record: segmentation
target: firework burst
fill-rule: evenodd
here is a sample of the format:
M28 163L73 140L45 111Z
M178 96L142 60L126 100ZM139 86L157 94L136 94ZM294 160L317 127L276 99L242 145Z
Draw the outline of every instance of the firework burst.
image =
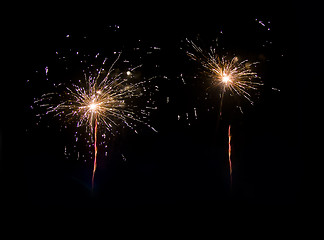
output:
M144 95L144 92L150 92L146 85L150 80L134 82L133 72L141 66L127 69L125 72L114 69L114 66L120 57L120 53L117 58L107 71L102 68L98 70L96 74L88 76L84 73L84 80L79 80L79 84L72 84L72 86L64 87L63 93L59 92L43 94L41 98L36 100L35 103L42 107L46 107L46 114L53 114L65 122L74 122L78 128L84 127L91 137L94 147L94 160L92 178L92 189L94 186L94 178L97 166L97 136L98 128L103 128L114 134L120 125L124 125L132 129L136 132L137 123L141 123L156 131L153 127L149 125L147 121L149 114L149 110L155 107L150 106L151 101L147 100L145 105L141 104L140 97ZM102 66L104 66L107 59L105 59Z
M257 90L263 84L259 81L255 81L260 78L259 77L256 72L253 71L252 68L257 62L251 63L247 60L240 61L237 56L231 57L227 56L221 56L216 53L216 49L211 47L208 51L204 50L193 42L187 39L187 41L194 51L192 52L187 51L187 55L191 58L197 62L202 66L204 74L211 80L211 85L221 89L220 94L220 116L221 114L222 107L224 95L228 90L232 95L243 97L247 100L253 105L253 102L251 98L250 90Z

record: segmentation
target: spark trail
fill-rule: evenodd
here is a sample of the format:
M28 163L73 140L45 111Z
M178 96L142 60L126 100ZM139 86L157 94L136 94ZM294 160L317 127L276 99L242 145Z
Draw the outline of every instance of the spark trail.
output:
M92 191L94 188L94 179L97 166L97 127L98 123L97 120L97 116L95 120L94 138L94 162L93 166L92 179Z
M229 167L230 183L230 187L232 190L232 169L231 154L231 125L229 125L228 130L228 157Z

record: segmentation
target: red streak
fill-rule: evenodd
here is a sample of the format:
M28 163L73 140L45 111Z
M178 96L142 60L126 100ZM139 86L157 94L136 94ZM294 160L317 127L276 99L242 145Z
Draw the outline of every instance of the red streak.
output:
M93 167L92 180L92 191L94 188L94 178L97 166L97 118L96 116L95 122L94 137L94 148L95 152L94 163Z
M230 174L230 185L232 189L232 170L231 155L231 125L229 125L228 132L228 158L229 162Z

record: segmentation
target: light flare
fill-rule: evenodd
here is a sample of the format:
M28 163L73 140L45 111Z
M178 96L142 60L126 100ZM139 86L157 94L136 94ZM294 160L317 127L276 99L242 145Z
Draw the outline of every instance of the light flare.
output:
M96 112L98 108L98 103L91 103L89 106L89 107L92 112Z
M231 80L230 76L227 76L225 73L222 77L222 82L225 84L229 84L229 83Z

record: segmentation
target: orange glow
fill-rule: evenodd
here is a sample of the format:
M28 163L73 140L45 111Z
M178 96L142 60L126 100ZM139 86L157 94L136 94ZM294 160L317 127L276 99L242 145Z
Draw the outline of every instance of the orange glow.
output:
M232 170L231 155L231 125L229 125L228 132L228 158L229 162L230 174L230 185L232 188Z

